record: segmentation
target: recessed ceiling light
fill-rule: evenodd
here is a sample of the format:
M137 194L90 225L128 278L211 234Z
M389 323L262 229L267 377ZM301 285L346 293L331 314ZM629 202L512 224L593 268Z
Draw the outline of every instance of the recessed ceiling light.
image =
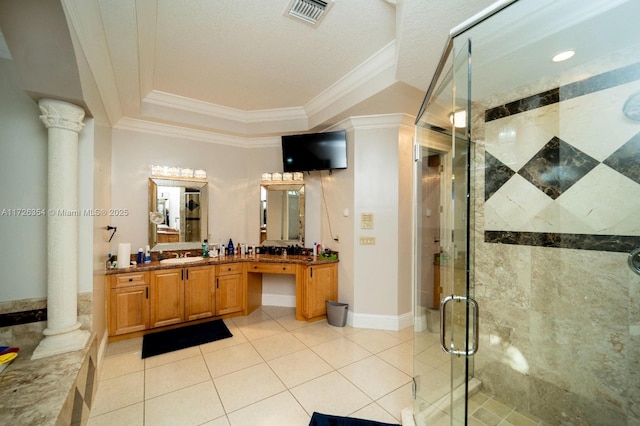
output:
M552 59L553 62L559 62L567 60L574 56L575 52L576 51L571 50L567 50L559 53L555 55Z

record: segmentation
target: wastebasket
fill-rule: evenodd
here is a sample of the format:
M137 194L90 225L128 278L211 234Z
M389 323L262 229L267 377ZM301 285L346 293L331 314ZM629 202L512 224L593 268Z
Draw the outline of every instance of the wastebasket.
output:
M348 304L335 302L328 300L326 301L327 319L328 323L333 326L340 327L344 327L346 323L347 318Z

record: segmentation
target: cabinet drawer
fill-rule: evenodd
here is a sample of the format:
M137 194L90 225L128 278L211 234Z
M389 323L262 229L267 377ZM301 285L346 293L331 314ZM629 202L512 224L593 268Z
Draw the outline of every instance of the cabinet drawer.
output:
M140 272L136 273L128 273L122 274L112 275L110 280L111 284L111 288L115 288L126 287L137 285L145 285L149 283L148 273L144 272Z
M296 274L296 264L280 263L257 263L251 263L248 270L250 272L262 273L279 274Z
M224 264L218 265L218 275L222 275L237 274L242 273L242 263L231 263L227 264Z

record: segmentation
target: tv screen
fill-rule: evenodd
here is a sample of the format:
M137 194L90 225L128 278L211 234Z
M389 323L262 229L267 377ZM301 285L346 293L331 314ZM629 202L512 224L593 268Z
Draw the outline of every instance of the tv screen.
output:
M346 130L330 132L282 136L283 168L284 172L297 172L319 170L347 169L347 161Z

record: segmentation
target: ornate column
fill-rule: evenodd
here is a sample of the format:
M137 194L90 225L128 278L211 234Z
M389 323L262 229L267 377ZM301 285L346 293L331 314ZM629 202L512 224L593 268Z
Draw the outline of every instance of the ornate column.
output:
M78 235L79 221L78 198L78 134L84 127L83 121L85 113L82 108L66 102L42 98L38 103L42 114L40 118L48 129L48 199L47 230L47 327L43 333L45 337L34 351L32 359L40 358L81 349L86 345L90 334L87 330L80 330L81 324L77 321L78 255Z

